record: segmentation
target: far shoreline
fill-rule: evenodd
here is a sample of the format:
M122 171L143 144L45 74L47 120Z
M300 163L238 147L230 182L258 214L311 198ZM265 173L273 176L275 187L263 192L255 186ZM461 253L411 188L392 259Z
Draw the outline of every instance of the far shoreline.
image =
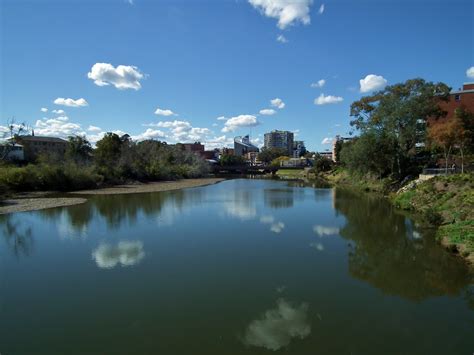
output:
M185 179L174 181L165 181L145 183L126 184L90 190L67 192L61 197L48 196L58 193L52 192L35 192L23 194L17 194L10 198L1 201L0 208L0 215L23 212L40 210L59 207L66 207L84 203L89 199L80 196L109 195L128 194L143 193L160 192L178 190L188 188L207 186L226 180L222 178L198 178L196 179ZM65 197L65 195L71 195L71 197Z

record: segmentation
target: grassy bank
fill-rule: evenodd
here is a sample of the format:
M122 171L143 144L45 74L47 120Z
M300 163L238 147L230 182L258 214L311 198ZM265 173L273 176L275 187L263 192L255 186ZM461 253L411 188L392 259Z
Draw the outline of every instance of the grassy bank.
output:
M305 177L305 172L303 169L299 170L291 169L279 169L276 173L277 176L282 179L287 179L291 180L300 179L304 179Z
M325 180L332 186L340 186L352 188L368 192L374 192L389 198L392 203L398 208L415 213L419 216L428 224L437 228L437 239L451 251L460 255L474 265L474 174L459 174L447 176L439 176L417 184L413 188L397 193L401 183L390 179L378 179L368 175L363 176L356 174L352 174L344 168L338 167L328 172L321 172L314 176L319 180Z
M400 208L406 210L415 211L423 216L426 221L433 225L438 226L437 237L443 244L448 247L454 252L459 253L464 257L474 263L474 176L471 174L456 174L456 175L436 177L421 183L412 189L393 195L392 200L395 205Z
M337 167L329 171L318 173L315 177L322 179L334 186L345 186L359 189L363 191L380 193L385 195L396 188L396 184L393 180L387 179L381 179L368 175L363 175L349 172L348 170L341 167Z

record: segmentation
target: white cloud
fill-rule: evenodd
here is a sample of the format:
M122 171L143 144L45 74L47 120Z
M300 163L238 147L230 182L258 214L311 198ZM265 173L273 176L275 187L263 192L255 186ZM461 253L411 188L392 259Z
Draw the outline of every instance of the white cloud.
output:
M148 128L146 131L138 135L133 135L131 136L132 140L136 141L140 141L154 139L158 139L158 138L162 139L166 137L166 135L163 131L157 130L151 129L153 128Z
M172 111L168 109L163 109L157 108L155 112L153 112L157 115L166 116L172 116L172 115L176 116L178 114L176 114Z
M310 23L310 7L314 0L248 0L253 7L260 10L267 17L278 19L278 26L281 30L298 21L306 25Z
M115 245L107 244L103 244L93 251L92 256L98 267L110 269L118 265L125 266L131 266L137 264L144 258L145 254L143 250L143 243L139 241L123 241Z
M59 105L61 105L71 107L81 107L88 106L88 102L83 98L78 99L76 100L69 98L58 98L54 100L54 104Z
M275 98L270 101L272 107L275 107L279 109L283 109L285 107L285 103L279 98Z
M321 144L326 145L326 144L330 144L332 143L332 139L328 137L327 137L323 139L321 143Z
M206 139L203 143L208 151L216 148L226 147L232 147L234 143L233 138L223 135L221 136Z
M288 41L286 37L283 35L281 34L277 36L277 41L283 43L288 43Z
M335 104L343 101L343 98L338 96L334 96L330 95L326 96L323 94L322 93L319 97L314 100L314 102L317 106L318 105Z
M45 113L49 111L48 110L47 108L41 108L40 111Z
M220 121L226 120L228 119L224 116L220 116L216 118L216 119Z
M471 79L474 79L474 66L471 67L466 70L466 76Z
M318 14L322 15L324 13L325 9L325 5L323 4L322 3L318 11Z
M35 134L41 136L51 136L56 137L65 138L71 135L84 135L85 133L82 129L80 124L70 122L68 116L61 116L49 119L45 118L41 120L37 120L34 127Z
M61 109L57 110L52 110L53 113L60 115L64 115L65 113L65 111Z
M303 339L311 333L311 326L308 319L308 305L304 303L298 306L294 306L283 299L277 301L276 308L268 310L258 319L252 321L247 328L243 340L244 344L264 348L275 351L289 345L293 337Z
M370 92L384 88L387 84L387 80L381 76L376 75L372 74L368 74L365 78L360 80L360 92L362 93L366 93Z
M91 125L90 124L87 130L93 132L99 132L103 130L99 127Z
M333 235L337 235L339 232L339 228L337 227L330 227L319 225L315 225L313 228L313 232L319 236L321 237L326 236Z
M325 85L326 81L327 80L322 79L316 82L317 83L312 83L311 86L313 88L321 88Z
M272 115L276 114L276 111L273 109L263 109L258 112L262 115Z
M165 128L170 130L170 134L169 138L176 142L181 142L200 141L202 142L209 138L213 131L207 128L193 127L190 122L181 120L175 120L173 121L161 121L157 123L147 124L146 126L154 127Z
M225 122L225 125L221 132L227 133L228 132L232 132L242 127L252 127L256 126L260 124L257 120L257 118L253 115L248 115L243 114L245 115L241 115L230 118Z
M95 85L102 86L112 85L119 89L130 89L139 90L141 87L140 80L144 78L144 74L142 74L136 66L130 66L120 65L115 68L114 66L108 63L95 63L87 75L89 79L94 80Z

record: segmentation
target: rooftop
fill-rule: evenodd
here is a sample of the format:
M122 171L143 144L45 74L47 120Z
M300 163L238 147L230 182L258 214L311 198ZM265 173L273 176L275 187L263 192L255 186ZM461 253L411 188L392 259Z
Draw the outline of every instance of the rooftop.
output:
M23 141L28 141L47 142L66 143L67 143L67 141L63 139L56 137L38 136L34 136L28 135L30 136L20 136L19 139Z

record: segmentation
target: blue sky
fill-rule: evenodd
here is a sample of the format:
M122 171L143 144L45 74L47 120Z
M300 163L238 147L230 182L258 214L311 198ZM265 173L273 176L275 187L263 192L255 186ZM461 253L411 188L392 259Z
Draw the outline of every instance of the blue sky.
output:
M467 81L474 81L474 70L467 72L474 64L473 2L469 0L323 0L176 0L170 1L132 0L0 0L1 31L0 76L0 108L3 124L13 117L19 122L27 121L37 134L63 136L70 134L85 134L94 142L106 131L127 132L136 139L153 138L172 142L201 140L209 148L231 144L233 136L251 133L257 144L262 142L263 133L275 129L296 131L298 139L304 140L309 149L319 151L331 148L323 140L349 131L349 107L352 102L378 88L415 77L444 82L456 89ZM325 80L323 87L310 87L321 80ZM360 80L367 80L362 88Z

